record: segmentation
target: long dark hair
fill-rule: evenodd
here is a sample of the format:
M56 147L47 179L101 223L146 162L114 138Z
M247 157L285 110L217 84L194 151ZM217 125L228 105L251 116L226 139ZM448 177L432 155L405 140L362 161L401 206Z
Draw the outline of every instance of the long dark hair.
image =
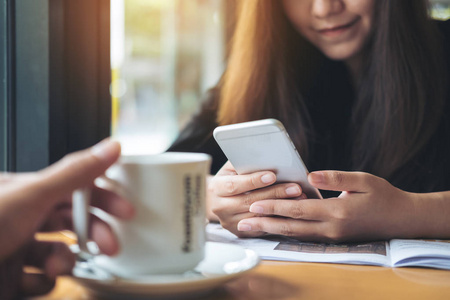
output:
M367 171L388 179L400 168L420 151L432 136L441 118L445 93L443 53L438 31L434 23L428 19L426 0L376 0L375 5L375 21L373 34L368 44L368 49L360 85L356 89L356 98L352 114L352 169ZM306 108L305 100L297 87L300 80L304 86L311 84L323 56L296 31L285 15L280 0L246 0L240 2L239 14L227 68L220 84L220 101L217 121L220 125L271 117L279 118L288 128L296 128L295 135L291 134L302 156L307 159L309 140L311 136L311 120Z

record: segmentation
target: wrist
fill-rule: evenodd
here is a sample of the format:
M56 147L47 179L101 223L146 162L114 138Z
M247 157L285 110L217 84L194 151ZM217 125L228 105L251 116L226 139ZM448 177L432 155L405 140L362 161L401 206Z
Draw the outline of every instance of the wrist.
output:
M450 192L435 192L433 193L412 194L411 198L413 202L414 210L412 221L413 230L412 231L413 235L412 238L439 238L446 239L450 238L450 224L447 219L450 215Z

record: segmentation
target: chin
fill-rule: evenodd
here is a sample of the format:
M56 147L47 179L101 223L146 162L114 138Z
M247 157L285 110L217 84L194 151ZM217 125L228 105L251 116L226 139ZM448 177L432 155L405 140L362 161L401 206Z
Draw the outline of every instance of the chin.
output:
M363 46L362 43L345 43L345 44L333 46L334 47L321 47L320 51L321 50L323 54L332 60L340 61L344 61L356 56L360 53Z
M327 51L329 52L323 51L324 55L328 57L329 59L339 61L344 61L349 59L355 56L358 52L354 51Z

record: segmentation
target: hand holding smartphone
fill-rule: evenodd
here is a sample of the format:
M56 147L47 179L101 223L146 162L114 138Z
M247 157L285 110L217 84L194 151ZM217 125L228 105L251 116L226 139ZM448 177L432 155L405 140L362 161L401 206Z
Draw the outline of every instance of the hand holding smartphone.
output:
M289 136L281 122L275 119L265 119L261 120L228 125L220 126L215 129L213 134L215 139L224 153L232 164L238 174L246 174L266 170L273 171L277 177L277 182L293 182L297 183L301 186L303 191L309 198L318 199L323 199L318 189L312 186L307 179L308 171Z

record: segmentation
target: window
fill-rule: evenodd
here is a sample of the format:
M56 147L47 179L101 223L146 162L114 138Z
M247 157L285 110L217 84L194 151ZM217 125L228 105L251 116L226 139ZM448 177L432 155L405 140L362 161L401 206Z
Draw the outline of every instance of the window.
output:
M431 3L431 16L436 19L442 20L446 20L450 18L450 0L432 0Z
M110 77L110 5L108 0L0 0L0 23L1 37L0 48L1 60L0 67L2 79L0 83L1 90L0 117L1 129L0 164L1 170L14 171L30 171L40 169L57 160L67 153L92 145L110 133L110 107L111 103L109 91Z
M0 95L0 169L10 171L27 171L38 170L59 159L67 153L90 146L112 133L123 142L124 152L138 152L155 153L164 151L197 108L206 89L215 85L223 70L224 35L223 6L229 6L229 0L0 0L0 33L2 37L0 44Z
M197 109L206 90L214 86L221 76L224 66L224 43L225 37L224 14L224 0L111 0L111 51L112 83L111 87L113 104L112 109L112 134L121 141L124 153L157 153L165 151L176 137L179 131L186 123Z

